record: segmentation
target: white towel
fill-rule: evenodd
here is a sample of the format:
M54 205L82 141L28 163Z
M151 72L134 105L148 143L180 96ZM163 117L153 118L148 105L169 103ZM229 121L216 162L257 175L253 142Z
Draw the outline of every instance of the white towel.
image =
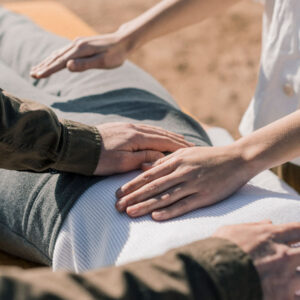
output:
M60 232L55 246L53 262L53 270L61 269L72 270L78 272L113 265L118 265L139 259L152 257L163 253L170 249L201 239L208 237L220 227L224 225L258 221L265 219L270 219L275 223L282 223L300 221L300 198L296 192L285 184L269 171L265 171L257 176L233 196L222 202L213 206L198 210L176 219L160 223L154 221L148 216L135 219L131 219L124 214L119 214L114 206L116 200L115 191L122 185L137 176L140 172L133 172L122 175L112 176L96 184L86 191L73 207L65 221ZM217 140L223 140L223 144L233 142L229 135L221 134ZM213 129L209 134L221 131Z

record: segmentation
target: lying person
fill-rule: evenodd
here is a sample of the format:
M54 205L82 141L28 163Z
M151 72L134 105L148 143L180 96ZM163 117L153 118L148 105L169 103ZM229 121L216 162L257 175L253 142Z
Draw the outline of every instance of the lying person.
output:
M53 263L58 268L73 268L73 263L78 264L77 270L81 270L125 262L162 253L166 250L198 239L209 234L215 224L219 227L227 223L243 222L268 217L278 223L282 222L299 221L299 200L297 195L285 187L272 192L249 186L251 193L223 203L226 207L220 207L210 212L204 211L177 220L163 224L156 223L150 219L131 220L115 211L111 201L117 187L137 174L130 173L103 178L92 178L71 174L54 172L42 174L1 170L2 180L0 186L2 200L0 205L1 221L1 248L14 254L47 264ZM38 28L26 19L1 9L0 14L0 55L2 62L3 77L1 81L5 89L18 95L28 96L54 108L59 117L79 121L93 125L119 120L158 125L184 135L191 142L198 146L211 145L208 137L199 124L182 112L166 91L162 88L150 77L130 63L126 63L122 68L115 70L72 75L62 73L45 81L32 81L27 74L34 63L49 52L67 41L46 33ZM100 229L87 243L83 240L86 234L93 235L92 229ZM115 164L114 160L108 158L107 166ZM97 241L99 248L92 249L93 241ZM217 288L226 290L226 286L220 287L216 284ZM207 227L197 226L207 222ZM103 148L107 151L107 144L103 143ZM184 143L182 138L178 137L180 143ZM295 291L294 284L291 290Z
M78 39L61 51L57 51L39 65L32 69L32 75L38 78L46 77L66 67L72 71L81 71L93 68L113 68L122 64L131 53L151 40L196 23L200 22L208 17L224 12L227 8L240 1L236 0L162 0L155 6L136 18L122 25L116 32L106 35ZM263 28L263 40L260 70L256 92L240 126L242 135L246 135L283 117L299 109L299 95L300 91L299 70L299 20L300 1L294 0L261 0L265 5ZM184 157L182 162L170 176L174 181L171 185L169 179L166 187L161 187L158 194L148 190L150 185L124 199L120 202L119 209L124 210L131 203L147 200L151 200L153 205L149 207L149 201L145 204L128 210L130 216L138 216L174 202L164 216L154 213L156 219L167 219L185 213L189 211L221 200L246 181L249 176L249 170L245 170L242 174L237 172L233 175L231 170L238 162L232 155L234 151L230 149L225 154L215 150L215 157L222 155L225 160L226 154L228 163L226 168L216 162L211 171L211 177L221 173L223 177L230 178L230 185L221 180L217 180L218 184L212 184L208 197L198 192L200 185L207 190L206 181L194 181L194 188L189 185L191 173L202 173L194 169L183 176L174 174L181 168L191 167L186 157L191 154L201 168L202 159L197 157L197 151L191 150L175 157L179 160ZM278 169L279 175L300 192L299 178L300 174L300 160L295 156L291 163L285 164ZM162 196L161 192L170 194L179 183L185 187L176 196L165 201L166 205L161 201L157 205L157 199ZM160 168L156 168L143 176L153 175L160 182L164 181L160 174L155 172ZM143 191L144 197L136 197ZM137 181L133 181L130 186L136 185ZM278 165L278 161L268 165ZM270 152L275 149L270 147ZM144 179L139 177L138 181Z

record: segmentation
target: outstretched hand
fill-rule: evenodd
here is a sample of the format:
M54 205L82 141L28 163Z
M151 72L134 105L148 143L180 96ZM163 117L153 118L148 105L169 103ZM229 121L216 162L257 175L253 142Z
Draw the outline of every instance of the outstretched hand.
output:
M173 152L179 149L193 146L194 144L187 142L183 136L154 126L139 124L117 123L107 123L96 127L98 129L102 137L102 147L99 161L96 169L93 175L108 175L140 169L143 163L149 163L154 162L164 156L163 152Z
M267 300L300 299L300 247L297 248L292 246L300 241L300 223L293 223L282 225L272 225L271 221L264 221L257 223L226 226L218 230L214 235L216 237L228 239L239 246L250 255L259 274L263 291L264 299Z
M72 43L61 49L53 53L38 65L32 68L30 75L35 78L44 78L65 68L66 68L73 72L80 72L85 70L98 68L105 69L110 69L118 67L122 65L128 56L130 44L126 39L122 38L122 35L117 32L115 33L91 37L79 38L75 39Z
M246 168L246 164L237 151L229 146L223 147L194 147L185 149L181 149L170 155L162 158L153 164L144 164L142 168L146 171L131 181L120 188L117 192L118 200L115 207L121 212L126 210L127 214L131 217L138 217L152 212L152 219L160 221L165 220L179 216L198 208L208 206L220 201L229 196L246 183L252 177Z

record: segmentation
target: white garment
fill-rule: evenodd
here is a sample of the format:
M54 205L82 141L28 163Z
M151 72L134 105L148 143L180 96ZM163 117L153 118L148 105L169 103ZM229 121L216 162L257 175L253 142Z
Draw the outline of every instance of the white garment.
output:
M242 120L240 127L240 131L242 135L246 135L264 126L293 112L299 108L300 98L300 0L265 0L265 9L263 23L263 43L258 83L255 94ZM300 157L293 161L300 166Z
M210 207L198 210L176 219L160 223L153 221L148 215L137 219L130 219L127 215L118 213L114 206L116 200L115 191L122 185L137 176L140 172L133 172L122 175L112 176L96 184L87 190L74 205L64 223L57 239L54 251L53 264L53 270L65 269L78 272L102 267L110 265L119 265L135 260L152 257L163 253L170 249L210 236L218 228L226 224L230 224L259 221L265 219L270 219L275 223L283 223L300 221L300 196L269 171L265 171L256 177L248 184L233 196L218 204ZM213 128L207 132L214 144L227 144L233 142L226 130Z

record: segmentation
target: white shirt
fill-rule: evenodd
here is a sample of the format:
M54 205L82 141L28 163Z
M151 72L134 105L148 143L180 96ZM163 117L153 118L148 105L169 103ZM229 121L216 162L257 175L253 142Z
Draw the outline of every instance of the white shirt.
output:
M263 43L258 83L255 94L244 116L240 125L240 131L242 135L246 135L266 125L291 113L299 108L300 94L300 0L265 0L265 9L263 21ZM292 162L300 166L300 157Z

